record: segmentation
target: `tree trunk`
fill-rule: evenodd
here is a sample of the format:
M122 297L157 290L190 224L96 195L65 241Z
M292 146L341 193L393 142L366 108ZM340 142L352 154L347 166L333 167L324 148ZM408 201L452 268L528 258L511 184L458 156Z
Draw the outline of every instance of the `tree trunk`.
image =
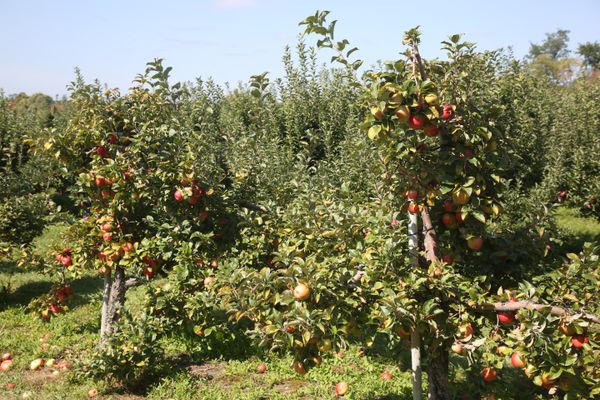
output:
M114 324L118 319L120 314L120 311L124 305L125 300L126 282L124 269L121 267L116 267L112 276L110 273L105 274L102 311L101 329L100 338L101 345L105 344L108 337L113 330Z
M421 340L419 331L415 329L411 334L411 364L412 374L413 400L422 400L422 377L421 354Z
M448 376L449 372L449 358L448 349L437 347L430 347L428 350L428 367L427 371L428 375L428 400L450 400L451 398Z
M415 328L411 334L411 362L412 378L413 400L422 400L422 377L421 356L420 352L421 346L420 332ZM419 240L418 215L408 212L408 245L410 257L413 268L418 268L418 246Z

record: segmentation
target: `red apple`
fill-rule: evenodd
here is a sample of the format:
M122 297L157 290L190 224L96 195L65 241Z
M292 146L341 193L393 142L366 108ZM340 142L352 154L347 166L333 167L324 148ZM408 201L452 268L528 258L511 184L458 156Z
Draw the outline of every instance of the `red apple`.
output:
M157 265L157 260L156 258L152 258L147 256L144 256L143 259L144 263L145 263L150 266L154 266Z
M94 388L88 391L87 395L89 398L93 398L97 396L98 394L98 390Z
M444 200L443 207L444 211L448 212L452 212L454 208L454 205L452 201L448 200L446 200L445 202Z
M415 129L422 129L425 124L426 120L424 116L420 115L411 115L409 118L408 123L410 128Z
M511 324L513 323L515 319L515 315L513 312L499 311L498 313L497 311L497 316L500 323L505 324Z
M447 227L451 227L456 225L457 222L454 214L450 213L445 213L444 215L443 213L442 220L443 224Z
M97 146L95 150L98 155L102 157L106 157L108 154L108 150L103 146Z
M392 375L392 374L388 372L384 372L381 374L381 378L384 380L391 380L393 376Z
M335 389L337 397L338 396L343 396L347 393L349 388L348 383L344 382L340 382L336 385Z
M306 374L306 370L302 362L300 361L295 361L293 367L296 373L300 374L298 375L302 375Z
M442 256L442 261L448 265L452 265L453 263L453 259L450 255L446 254Z
M450 119L453 115L453 110L452 105L449 104L445 104L443 107L442 117L445 121L446 120Z
M55 304L51 304L49 307L50 311L54 314L57 314L61 312L62 311L62 307L59 305Z
M134 244L130 242L126 242L123 246L122 249L127 253L131 252L134 248Z
M63 266L67 267L71 265L72 263L72 257L68 255L67 256L63 256L60 261Z
M496 380L497 376L497 372L495 368L491 367L485 367L482 371L482 376L484 380L484 381L489 382Z
M115 144L119 142L119 139L117 135L113 133L112 133L108 135L108 140L111 144Z
M13 360L12 359L13 357L11 353L7 352L3 354L2 353L1 361Z
M154 276L155 272L153 268L148 266L144 268L144 275L149 279L150 279Z
M106 182L105 178L101 176L97 176L95 179L95 183L97 187L101 187L105 185L106 183Z
M114 198L115 194L116 193L112 190L101 190L101 195L102 199L110 199Z
M518 352L514 352L511 357L511 362L514 367L517 368L521 369L525 367L525 363Z
M423 129L426 136L430 137L434 137L438 136L439 132L439 130L435 125L431 124L429 124Z
M56 297L58 301L59 302L61 303L68 298L66 297L68 297L65 292L64 289L61 288L56 291Z
M264 363L260 363L257 367L257 369L258 373L262 374L266 372L267 368L266 364Z
M421 208L418 203L411 202L408 206L408 211L413 214L417 214L420 213L421 209Z
M584 344L590 343L587 337L583 335L576 335L571 338L572 346L577 349L583 348Z
M3 371L8 371L11 367L13 362L12 359L7 359L9 360L5 360L0 363L0 370Z
M105 232L102 237L103 237L103 240L107 241L111 241L113 237L113 234L110 232Z
M479 250L482 248L483 244L483 239L480 237L472 237L468 239L467 242L468 247L472 250Z
M463 348L462 344L458 343L454 343L451 347L451 349L454 353L458 354L462 354L463 350Z
M177 189L174 193L174 197L177 202L179 202L183 200L184 198L184 194L182 190L181 189Z
M460 211L458 211L454 213L455 217L457 223L460 224L464 223L464 220L462 216L462 211L458 210Z
M418 192L415 190L411 189L406 192L406 197L410 200L416 200L418 197Z
M111 230L112 229L112 225L110 223L106 223L102 225L102 228L101 226L102 231L107 232Z
M5 386L6 389L8 390L12 390L16 388L16 384L12 383L7 383Z

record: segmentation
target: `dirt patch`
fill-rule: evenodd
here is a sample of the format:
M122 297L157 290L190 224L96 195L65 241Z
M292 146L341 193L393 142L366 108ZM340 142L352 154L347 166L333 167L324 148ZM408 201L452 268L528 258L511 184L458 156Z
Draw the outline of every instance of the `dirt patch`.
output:
M60 378L62 374L52 369L44 369L46 368L36 371L31 371L29 370L22 374L23 379L27 384L28 387L36 388L40 388L47 383L54 381Z
M219 380L225 377L225 372L223 364L219 363L205 363L198 365L194 364L187 367L188 372L192 375L206 380Z
M137 395L129 394L114 394L110 396L110 399L115 400L141 400L146 398L147 397ZM105 397L101 396L97 399L101 399Z
M273 390L285 395L289 393L289 395L297 393L299 389L309 384L308 382L299 380L292 379L277 383L273 385Z

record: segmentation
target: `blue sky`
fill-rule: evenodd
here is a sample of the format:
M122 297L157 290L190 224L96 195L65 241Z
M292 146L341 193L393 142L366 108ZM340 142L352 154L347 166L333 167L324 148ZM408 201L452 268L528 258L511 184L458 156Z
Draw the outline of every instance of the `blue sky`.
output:
M301 29L297 23L318 9L331 10L330 19L337 19L337 38L349 38L352 45L360 48L358 55L369 65L379 60L395 59L401 49L402 32L419 24L423 32L422 54L429 58L442 56L439 43L452 33L463 33L481 49L491 49L512 46L516 57L525 56L531 42L538 43L558 28L571 30L571 48L582 42L600 40L600 0L505 0L501 1L449 0L410 1L296 0L105 0L101 1L83 0L0 0L0 86L6 93L27 92L43 92L54 96L67 93L66 86L73 78L73 68L79 66L87 80L98 79L112 87L127 88L136 74L143 71L146 62L156 57L166 58L166 65L173 65L173 80L190 80L212 76L218 83L246 81L250 75L270 71L272 77L282 76L281 56L285 45L295 45Z

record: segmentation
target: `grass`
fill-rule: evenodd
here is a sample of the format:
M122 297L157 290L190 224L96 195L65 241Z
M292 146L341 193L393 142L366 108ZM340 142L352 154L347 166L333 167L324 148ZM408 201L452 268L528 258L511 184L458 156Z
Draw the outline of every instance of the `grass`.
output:
M561 235L565 243L564 250L571 252L579 252L585 242L588 242L600 245L600 221L590 218L582 217L577 209L561 207L555 211L555 216L558 227L562 230Z

